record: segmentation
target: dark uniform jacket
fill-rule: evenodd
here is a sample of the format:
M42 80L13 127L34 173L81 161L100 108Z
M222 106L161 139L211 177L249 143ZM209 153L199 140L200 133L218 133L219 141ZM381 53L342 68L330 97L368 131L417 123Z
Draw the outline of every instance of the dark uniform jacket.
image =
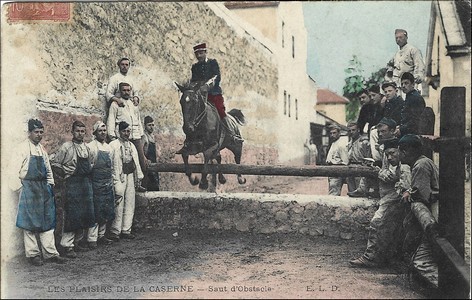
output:
M417 90L414 90L409 93L406 96L403 109L401 115L401 121L400 130L401 136L408 134L419 134L419 126L421 115L425 107L425 101Z
M404 101L400 96L396 96L396 97L386 102L384 109L384 113L383 116L387 118L389 118L393 120L399 125L401 122L401 113L403 109L404 105Z
M377 125L379 121L383 118L383 111L381 106L380 105L372 104L366 104L361 107L358 118L357 123L361 134L368 133L369 135L371 127ZM364 132L364 127L366 123L369 123L368 128L368 132Z
M198 81L202 81L206 82L207 81L216 75L217 75L214 85L208 92L211 95L218 95L222 94L222 90L220 86L221 77L220 70L218 63L215 59L208 59L203 62L198 62L192 65L191 72L192 70L192 76L191 81L193 82Z

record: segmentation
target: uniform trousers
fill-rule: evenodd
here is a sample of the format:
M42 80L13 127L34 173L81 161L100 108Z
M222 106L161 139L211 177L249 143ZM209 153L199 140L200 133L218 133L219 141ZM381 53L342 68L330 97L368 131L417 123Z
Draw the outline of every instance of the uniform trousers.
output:
M343 177L328 177L329 189L329 195L331 195L340 196L341 194L342 187L345 181L345 178Z
M36 234L38 234L41 245L43 256L46 259L52 258L60 255L59 254L55 246L54 228L48 231L37 233L27 230L23 230L24 234L24 239L25 253L27 258L39 256L41 255L41 251L39 248L37 239Z
M134 173L124 174L124 182L119 181L119 182L115 184L115 194L118 198L118 204L115 208L115 218L112 223L110 231L113 234L119 235L120 233L125 234L130 234L133 221L134 214L135 208L135 196Z

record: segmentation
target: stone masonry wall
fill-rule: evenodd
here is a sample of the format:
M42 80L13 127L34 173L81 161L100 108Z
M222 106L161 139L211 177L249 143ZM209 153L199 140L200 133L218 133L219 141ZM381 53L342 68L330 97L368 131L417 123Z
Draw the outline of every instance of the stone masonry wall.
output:
M236 230L244 232L271 233L288 233L295 232L316 236L321 235L346 239L363 239L367 237L369 223L376 209L375 203L367 199L327 196L277 194L279 195L242 193L232 194L165 192L146 192L137 196L134 228L183 229L193 228L204 229Z

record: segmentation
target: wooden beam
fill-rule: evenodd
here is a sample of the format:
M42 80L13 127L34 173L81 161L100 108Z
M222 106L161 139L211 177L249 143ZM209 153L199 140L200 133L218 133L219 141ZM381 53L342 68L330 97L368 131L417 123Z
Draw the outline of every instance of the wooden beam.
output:
M360 177L377 177L379 173L372 168L367 166L352 165L350 166L307 166L261 165L248 165L226 164L217 165L215 164L208 164L209 173L216 173L221 172L225 174L265 175L292 176L315 177L347 177L351 176ZM166 163L164 164L150 164L149 169L156 172L168 172L185 173L185 169L183 164L173 163ZM189 167L192 173L201 173L204 164L189 164Z
M445 297L450 298L457 298L462 299L464 295L468 295L468 288L470 284L469 268L464 259L446 238L440 236L438 229L438 224L429 209L422 202L414 202L409 206L422 227L428 239L432 242L435 256L438 262L438 266L442 266L443 275L444 277L444 270L450 277L448 281L454 281L454 285L459 288L453 289L449 286L444 286L444 279L442 276L443 284L439 281L441 290Z

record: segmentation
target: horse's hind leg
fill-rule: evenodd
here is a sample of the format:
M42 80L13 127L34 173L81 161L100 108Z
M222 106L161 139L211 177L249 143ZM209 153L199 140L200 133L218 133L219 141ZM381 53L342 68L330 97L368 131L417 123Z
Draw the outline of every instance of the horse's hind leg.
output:
M196 185L199 183L199 179L196 177L192 179L192 174L188 165L189 165L188 160L189 157L188 154L182 154L183 162L184 160L185 172L186 176L188 177L189 181L192 185Z
M221 172L219 172L218 175L218 180L220 183L221 184L225 184L227 180L226 179L223 173ZM218 165L220 165L222 160L221 156L218 152L218 156L217 154L216 158Z
M234 154L236 164L240 164L241 161L242 151L243 144L242 143L238 143L235 147L231 149ZM237 174L238 183L240 184L244 184L246 183L246 179L240 174Z

